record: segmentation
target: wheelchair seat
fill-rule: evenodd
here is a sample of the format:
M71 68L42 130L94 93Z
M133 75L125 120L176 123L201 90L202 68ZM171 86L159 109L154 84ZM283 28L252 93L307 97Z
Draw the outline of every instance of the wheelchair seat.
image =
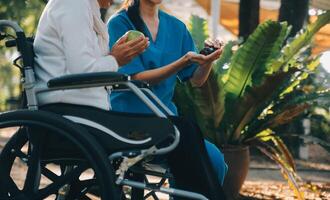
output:
M59 103L55 104L50 104L40 107L41 110L47 111L58 114L85 127L96 139L104 148L108 153L136 149L136 150L145 149L155 144L158 145L164 144L171 141L174 136L174 131L173 124L168 119L156 117L155 115L143 114L136 114L108 111L88 106Z

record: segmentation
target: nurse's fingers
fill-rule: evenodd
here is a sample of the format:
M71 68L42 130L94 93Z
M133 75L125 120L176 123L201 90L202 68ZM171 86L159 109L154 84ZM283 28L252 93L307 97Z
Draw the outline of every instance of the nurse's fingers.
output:
M206 56L206 60L209 62L211 62L219 58L222 53L223 49L224 48L221 48L217 50L210 54Z
M222 52L222 48L219 49L209 55L205 56L206 55L199 54L193 53L195 54L190 54L190 56L189 60L192 62L197 63L201 65L203 65L207 63L213 62L215 60L219 58Z
M195 54L191 54L190 57L190 61L193 62L200 64L204 64L207 60L207 57L205 55L194 53Z

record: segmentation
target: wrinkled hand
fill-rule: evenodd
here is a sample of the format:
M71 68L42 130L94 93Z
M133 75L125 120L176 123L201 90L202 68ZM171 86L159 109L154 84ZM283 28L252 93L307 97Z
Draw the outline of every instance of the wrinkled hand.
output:
M218 59L219 58L221 54L223 49L221 48L219 48L219 49L212 53L208 55L197 54L196 52L188 52L185 56L188 62L193 63L197 63L202 66L210 64L214 61Z
M111 51L110 54L111 55L115 57L120 67L128 63L135 57L144 51L149 45L149 38L139 37L133 40L126 42L127 38L127 34L126 34L120 38L113 46Z

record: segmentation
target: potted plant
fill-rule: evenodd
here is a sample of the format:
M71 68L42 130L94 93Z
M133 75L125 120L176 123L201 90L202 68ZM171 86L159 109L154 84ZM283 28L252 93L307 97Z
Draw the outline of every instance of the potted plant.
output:
M303 199L303 195L299 189L299 183L300 179L296 173L296 169L293 158L282 140L274 131L277 126L282 125L291 121L305 111L314 100L323 97L330 97L330 90L317 91L313 90L306 91L301 88L302 81L315 71L319 63L319 57L311 57L306 51L310 45L314 34L322 27L330 22L330 12L326 12L319 16L317 21L309 26L295 37L287 39L291 28L285 23L267 21L259 25L256 29L243 44L239 45L234 42L228 42L224 48L224 52L214 66L207 82L200 88L194 88L189 83L177 85L175 98L180 114L193 118L200 126L206 138L213 142L224 151L226 160L229 167L229 173L225 180L225 190L231 199L236 197L247 173L249 162L249 146L254 146L281 166L282 175L287 179L290 186L295 192L297 198ZM208 37L206 21L196 16L192 16L190 23L190 30L199 50L203 47L203 41ZM230 180L234 178L231 173L238 174L237 178L242 180Z

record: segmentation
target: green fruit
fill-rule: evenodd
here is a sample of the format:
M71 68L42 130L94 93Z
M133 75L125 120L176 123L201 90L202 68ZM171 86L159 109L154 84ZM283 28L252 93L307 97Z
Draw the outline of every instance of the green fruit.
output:
M127 42L135 39L142 36L144 37L144 34L142 32L134 30L131 30L127 32Z

